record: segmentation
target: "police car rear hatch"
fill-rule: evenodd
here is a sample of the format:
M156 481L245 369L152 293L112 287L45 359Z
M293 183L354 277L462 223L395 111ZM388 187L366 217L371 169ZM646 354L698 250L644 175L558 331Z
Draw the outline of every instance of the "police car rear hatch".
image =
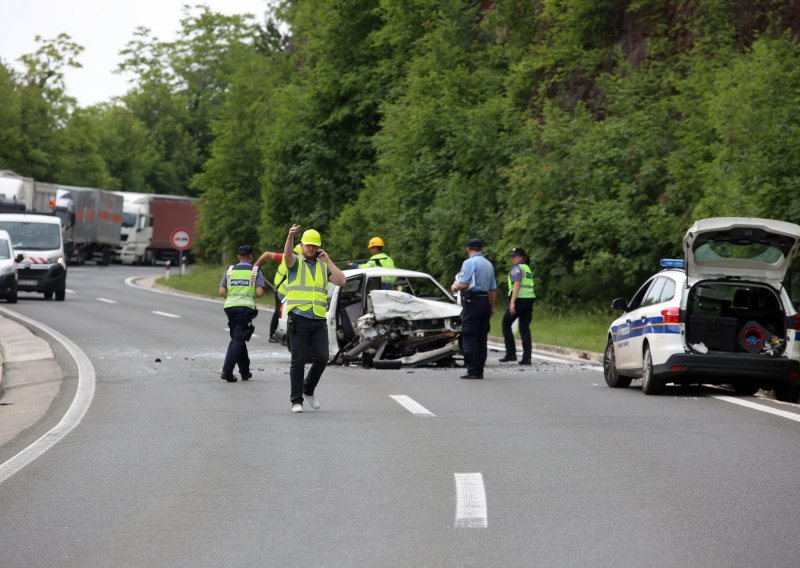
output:
M700 280L715 279L736 279L768 283L775 288L780 288L800 243L800 225L776 220L742 217L718 217L697 220L684 236L684 250L688 282L690 286Z

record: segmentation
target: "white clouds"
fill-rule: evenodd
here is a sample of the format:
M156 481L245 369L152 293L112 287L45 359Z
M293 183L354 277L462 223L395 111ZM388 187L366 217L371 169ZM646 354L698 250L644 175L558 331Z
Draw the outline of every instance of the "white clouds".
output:
M60 33L68 33L74 42L86 48L79 58L83 68L65 71L68 94L78 99L81 106L107 101L113 96L124 94L128 87L126 78L112 72L121 60L119 53L132 38L136 28L143 26L150 28L155 38L171 40L179 28L184 4L204 4L214 11L226 14L252 13L260 20L267 9L267 0L199 0L193 3L182 0L0 0L0 14L4 23L0 39L0 59L16 68L22 69L17 60L22 54L35 52L37 46L33 38L38 35L46 39L53 39Z

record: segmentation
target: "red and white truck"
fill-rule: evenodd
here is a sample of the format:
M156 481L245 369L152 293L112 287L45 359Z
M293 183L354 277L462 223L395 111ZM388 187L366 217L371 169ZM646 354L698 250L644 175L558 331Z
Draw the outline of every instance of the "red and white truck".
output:
M162 262L170 261L173 265L177 265L180 255L191 260L191 248L180 251L176 248L173 239L176 231L195 237L198 213L197 199L191 197L157 194L115 192L123 198L123 219L120 245L114 252L115 260L127 264L139 264L150 265L157 261Z

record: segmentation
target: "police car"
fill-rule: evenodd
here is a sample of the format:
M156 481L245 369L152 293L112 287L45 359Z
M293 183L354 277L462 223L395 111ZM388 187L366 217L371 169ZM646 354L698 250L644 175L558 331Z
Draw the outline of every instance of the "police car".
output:
M800 226L778 220L727 217L698 220L686 233L683 240L684 260L661 261L665 269L648 279L629 301L618 297L611 307L624 313L610 324L604 358L604 375L609 388L626 388L634 378L642 378L642 391L650 396L664 393L667 384L730 384L738 394L754 394L758 389L773 390L778 401L797 402L800 397L800 318L794 306L800 305L800 271L793 261L800 244Z

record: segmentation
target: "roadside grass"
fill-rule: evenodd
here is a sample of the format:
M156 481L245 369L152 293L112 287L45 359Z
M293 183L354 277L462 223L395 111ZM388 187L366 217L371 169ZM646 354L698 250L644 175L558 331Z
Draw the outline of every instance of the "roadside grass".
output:
M605 349L608 327L615 317L610 310L603 310L595 306L575 307L568 309L556 309L537 300L534 309L531 326L532 342L602 353ZM498 302L496 311L491 324L491 335L502 337L501 322L506 307ZM519 340L519 333L515 335Z
M535 306L531 328L533 342L602 353L605 347L607 329L614 317L613 312L593 306L558 309L538 301ZM219 298L218 291L220 279L227 267L197 264L189 266L183 276L176 270L172 271L169 279L162 277L155 280L158 284L178 290L211 298ZM498 301L496 312L492 319L490 335L502 338L501 324L505 306ZM271 288L268 284L265 296L257 299L257 303L270 307L274 302Z

